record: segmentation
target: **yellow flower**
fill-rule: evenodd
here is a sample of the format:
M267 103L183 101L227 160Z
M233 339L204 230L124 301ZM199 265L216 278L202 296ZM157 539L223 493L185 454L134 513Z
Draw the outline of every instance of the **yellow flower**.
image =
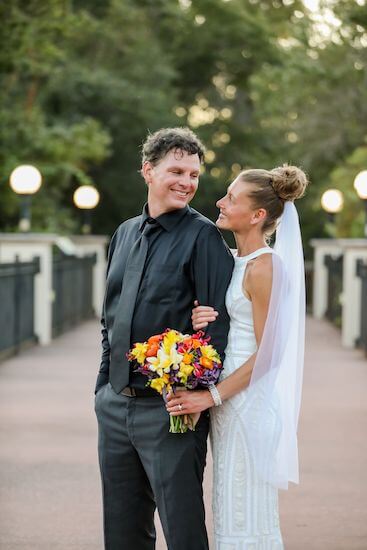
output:
M166 354L169 355L171 351L172 348L175 347L175 344L180 341L180 337L178 333L173 330L169 330L166 334L163 339L163 348Z
M180 369L178 375L182 374L186 376L190 376L194 369L194 367L190 365L188 365L183 362L182 362L180 366Z
M170 357L160 348L157 353L157 357L148 357L146 361L150 363L150 370L159 374L159 376L163 376L164 372L168 373L170 369L171 361Z
M163 389L166 385L168 390L170 389L170 385L168 384L169 380L169 376L167 375L163 375L162 377L153 379L151 381L150 386L161 394L162 394Z
M165 335L161 346L157 352L157 356L147 357L146 360L150 366L150 370L157 373L161 378L164 373L170 373L171 369L178 370L183 356L177 352L176 343L181 340L178 332L171 330Z
M220 358L217 352L213 347L212 345L205 345L200 348L201 350L202 356L205 357L210 360L218 362L220 359Z
M141 365L143 365L145 361L146 357L146 353L148 349L149 345L145 343L136 343L134 347L131 352L131 356Z
M183 384L186 384L188 377L190 376L194 369L194 367L190 365L188 365L183 362L181 362L180 367L178 374L178 376Z

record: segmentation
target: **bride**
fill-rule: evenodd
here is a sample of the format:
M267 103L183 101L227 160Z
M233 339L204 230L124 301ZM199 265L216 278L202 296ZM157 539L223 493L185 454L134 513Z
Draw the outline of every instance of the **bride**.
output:
M233 231L237 246L234 271L226 296L226 305L231 319L224 366L219 383L206 390L180 392L168 397L167 410L173 415L196 413L211 408L211 438L214 468L213 505L215 544L216 550L279 550L283 548L278 509L278 488L287 489L289 480L298 484L297 427L301 394L303 362L305 308L303 252L297 212L293 201L303 196L308 182L304 173L298 167L284 166L271 170L253 169L242 172L230 185L225 196L216 203L221 212L216 223L219 228ZM209 322L216 322L218 314L210 305L200 305L193 310L193 325L195 330L205 329ZM276 231L275 248L268 246L270 237Z

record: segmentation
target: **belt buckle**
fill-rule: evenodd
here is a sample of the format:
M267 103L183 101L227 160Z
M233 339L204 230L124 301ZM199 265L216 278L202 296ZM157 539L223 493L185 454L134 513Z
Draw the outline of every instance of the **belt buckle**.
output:
M135 388L132 388L128 386L127 386L120 392L124 395L130 397L136 397L136 392Z

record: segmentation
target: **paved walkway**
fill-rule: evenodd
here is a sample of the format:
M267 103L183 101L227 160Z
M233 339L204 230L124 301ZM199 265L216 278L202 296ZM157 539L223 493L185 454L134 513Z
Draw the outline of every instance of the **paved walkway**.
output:
M38 347L0 365L0 550L102 550L99 474L96 453L96 426L93 409L93 390L99 354L99 328L97 322L91 322L56 340L47 348ZM300 431L301 485L281 494L281 522L287 550L365 550L367 546L367 496L366 492L367 440L367 362L360 352L341 349L338 332L327 324L308 320L305 384ZM210 496L210 461L205 485L209 527L211 531ZM158 550L166 548L160 532Z

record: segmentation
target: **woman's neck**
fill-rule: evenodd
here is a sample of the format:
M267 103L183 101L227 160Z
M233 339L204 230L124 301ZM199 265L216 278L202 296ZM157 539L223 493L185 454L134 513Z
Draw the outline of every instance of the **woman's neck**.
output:
M235 238L237 247L237 256L246 256L259 249L267 246L263 235L253 234L246 234L248 235L234 233Z

